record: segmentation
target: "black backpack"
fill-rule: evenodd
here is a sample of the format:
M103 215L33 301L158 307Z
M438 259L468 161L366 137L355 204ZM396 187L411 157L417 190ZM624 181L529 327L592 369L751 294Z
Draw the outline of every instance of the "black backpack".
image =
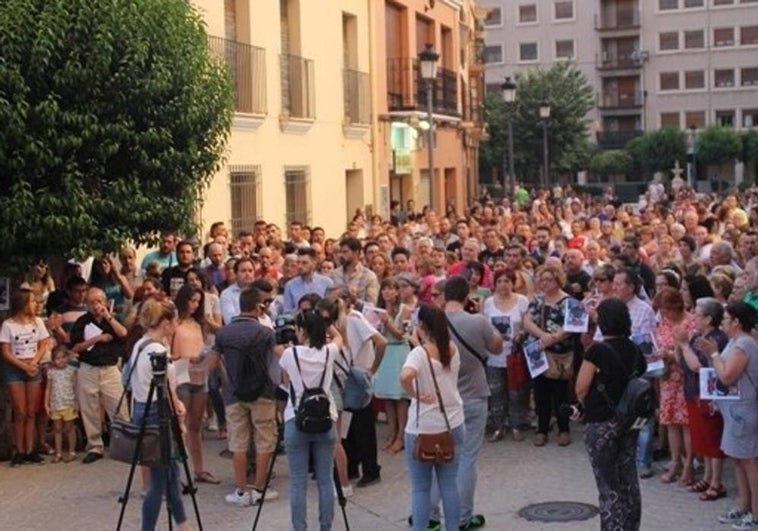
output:
M290 381L290 396L295 412L295 425L301 432L315 434L328 432L333 425L330 410L330 402L329 397L323 387L327 368L328 350L318 387L307 387L303 378L296 347L293 347L294 359L303 384L303 393L297 405L295 401L295 390Z
M606 400L610 409L614 412L617 420L623 431L637 431L644 427L654 414L655 408L655 399L651 383L634 372L630 375L626 369L616 350L608 343L603 343L613 354L614 358L623 371L628 381L618 402L614 405L602 382L598 383L597 390Z
M240 358L237 372L236 389L233 394L239 401L246 402L252 402L261 397L272 397L273 385L269 376L268 369L263 362L263 358L259 353L251 351L245 351Z

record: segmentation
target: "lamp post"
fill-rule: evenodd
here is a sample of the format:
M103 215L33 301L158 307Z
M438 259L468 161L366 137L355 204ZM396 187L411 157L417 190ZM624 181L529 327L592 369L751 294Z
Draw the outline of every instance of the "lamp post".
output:
M695 144L697 135L697 127L693 124L689 126L689 127L686 133L686 144L687 148L686 155L687 163L686 167L687 183L688 187L695 189L696 173Z
M427 132L428 166L430 202L430 208L434 210L435 197L434 174L434 155L433 106L433 89L437 74L437 62L439 58L439 54L435 52L432 44L426 44L425 49L419 53L418 57L420 65L420 74L426 85L428 127Z
M548 100L543 100L539 106L539 114L543 129L543 170L542 181L543 179L542 187L546 189L549 181L548 154L548 138L547 134L548 124L551 112L550 104Z
M506 197L510 197L513 190L515 176L514 165L513 130L512 104L515 102L517 87L516 83L513 82L510 77L506 77L505 82L501 85L503 99L506 105L505 109L508 129L508 169L507 171L504 163L503 186Z

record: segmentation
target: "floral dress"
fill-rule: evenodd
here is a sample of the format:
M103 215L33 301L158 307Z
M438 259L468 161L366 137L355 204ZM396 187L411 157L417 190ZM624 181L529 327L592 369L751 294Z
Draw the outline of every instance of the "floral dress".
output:
M689 422L684 392L684 371L679 363L672 363L667 361L667 373L660 381L660 397L659 420L662 425L679 425L688 426ZM687 314L681 323L675 323L669 319L663 318L658 325L656 332L656 341L659 350L673 350L676 346L675 329L681 326L689 332L694 331L694 321L691 315Z

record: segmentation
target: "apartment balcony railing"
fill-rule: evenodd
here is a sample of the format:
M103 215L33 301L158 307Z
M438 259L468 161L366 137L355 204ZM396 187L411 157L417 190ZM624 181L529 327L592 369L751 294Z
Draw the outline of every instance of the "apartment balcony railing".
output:
M387 62L387 94L389 111L408 111L415 110L426 111L427 107L426 83L421 77L417 58L389 58ZM457 78L454 71L438 67L437 79L434 85L433 109L435 113L458 116L458 102Z
M620 131L604 131L595 133L598 146L605 149L622 149L631 140L642 135L644 131L638 130L624 130Z
M626 11L621 11L614 13L608 12L604 13L601 11L600 15L595 15L595 29L598 31L607 31L631 29L635 29L640 27L640 14L638 10L630 10Z
M633 92L609 92L599 93L597 96L597 107L602 110L615 109L630 109L642 107L644 100L643 95L641 91L635 91Z
M310 119L315 118L315 107L314 64L313 60L290 54L281 54L281 61L282 114L291 118Z
M597 57L597 70L604 70L635 69L641 68L641 63L632 59L631 52L618 54L618 53L601 52Z
M235 103L235 112L251 114L265 114L267 110L266 89L265 49L215 36L208 36L208 46L211 53L225 62L234 87Z
M344 95L344 106L345 122L349 124L370 124L370 79L368 74L360 71L349 69L344 69L343 73Z

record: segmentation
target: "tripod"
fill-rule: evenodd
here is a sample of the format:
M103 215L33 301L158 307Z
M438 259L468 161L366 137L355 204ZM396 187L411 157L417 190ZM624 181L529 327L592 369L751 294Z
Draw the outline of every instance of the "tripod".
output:
M168 529L173 530L173 514L171 490L172 440L178 452L178 456L182 463L186 475L188 486L186 490L191 496L199 531L203 529L196 497L197 488L193 484L188 462L188 455L183 441L180 427L174 412L174 405L167 387L166 369L167 359L165 355L150 356L153 375L149 389L143 417L141 421L134 456L132 460L125 490L123 495L119 497L119 502L122 506L120 512L117 526L117 530L121 529L132 483L136 467L140 462L142 445L151 407L157 403L159 423L160 463L165 485L165 495L168 519Z

